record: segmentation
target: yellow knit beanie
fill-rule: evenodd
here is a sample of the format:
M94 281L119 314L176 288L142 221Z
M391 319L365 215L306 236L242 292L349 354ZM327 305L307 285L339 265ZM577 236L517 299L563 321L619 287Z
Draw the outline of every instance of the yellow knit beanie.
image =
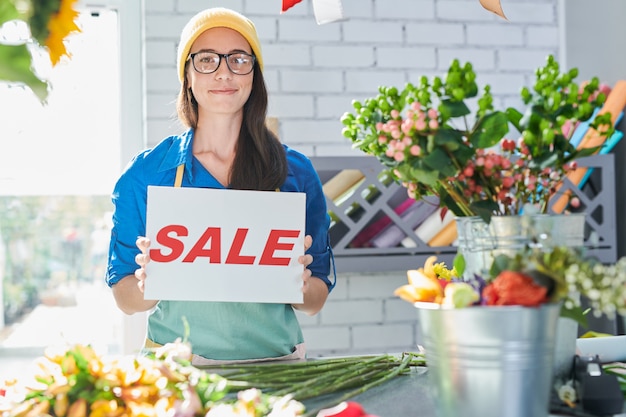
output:
M249 43L262 71L263 68L263 62L260 42L253 22L244 16L232 10L220 7L206 9L193 16L183 29L178 47L178 55L177 68L180 82L183 82L185 74L184 75L185 62L189 55L191 46L196 39L206 30L217 27L224 27L232 29L241 34Z

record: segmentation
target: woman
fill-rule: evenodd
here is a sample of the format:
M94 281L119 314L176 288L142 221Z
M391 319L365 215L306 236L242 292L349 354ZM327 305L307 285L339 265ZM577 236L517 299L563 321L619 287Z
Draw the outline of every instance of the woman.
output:
M223 8L213 8L197 13L183 29L178 49L178 72L181 85L177 105L179 120L190 129L180 135L166 138L153 148L140 153L129 164L117 182L113 194L114 211L107 280L120 309L127 314L149 310L146 348L155 347L185 336L183 322L189 323L189 337L196 364L232 361L303 358L305 354L302 333L293 309L312 315L320 311L334 285L328 278L332 254L328 239L329 219L319 177L306 157L279 142L266 126L267 93L263 77L263 62L259 40L253 23L239 13ZM145 235L147 185L168 185L188 187L222 188L306 193L306 222L305 255L298 260L303 264L303 303L295 305L256 303L189 302L143 299L143 286L146 276L144 266L149 262L147 238L136 238Z

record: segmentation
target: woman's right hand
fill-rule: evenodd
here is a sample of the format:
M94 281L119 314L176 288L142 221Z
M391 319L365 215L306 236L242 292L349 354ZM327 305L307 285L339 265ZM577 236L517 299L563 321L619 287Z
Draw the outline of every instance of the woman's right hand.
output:
M144 290L145 281L147 276L146 274L145 267L150 261L149 251L150 241L147 237L139 237L136 242L137 247L140 249L141 253L137 254L135 258L135 262L141 267L135 271L135 276L138 281L137 285L139 289L143 294Z
M158 300L145 300L144 295L145 280L147 276L145 269L146 265L150 262L149 252L150 240L145 237L139 237L136 241L137 246L141 252L135 256L135 261L139 266L133 275L129 274L112 286L113 294L118 306L124 313L129 315L150 310L157 304Z

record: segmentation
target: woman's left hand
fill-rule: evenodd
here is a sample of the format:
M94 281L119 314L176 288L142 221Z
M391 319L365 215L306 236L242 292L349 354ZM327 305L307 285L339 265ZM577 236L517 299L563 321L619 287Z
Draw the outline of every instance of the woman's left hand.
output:
M304 266L304 270L302 275L303 283L302 291L305 295L307 293L309 286L309 279L311 278L312 274L308 267L313 261L313 256L305 252L311 247L312 243L312 238L310 235L306 235L304 241L304 247L305 245L304 252L306 253L298 258L298 262Z
M313 315L320 311L324 304L328 296L328 288L325 282L322 280L313 276L312 273L308 267L313 261L312 255L306 253L306 251L312 246L312 236L306 235L304 241L305 245L305 254L298 258L298 262L304 266L304 269L302 275L303 284L302 289L304 302L301 304L293 304L293 307L309 315Z

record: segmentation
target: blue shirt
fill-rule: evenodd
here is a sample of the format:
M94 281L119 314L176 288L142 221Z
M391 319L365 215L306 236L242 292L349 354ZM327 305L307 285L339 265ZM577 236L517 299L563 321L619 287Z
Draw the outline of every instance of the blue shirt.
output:
M149 315L148 324L148 337L155 342L163 344L184 336L183 316L188 322L190 329L189 339L194 353L210 359L225 359L229 360L277 357L290 354L296 345L302 343L302 334L291 304L190 302L170 301L161 300ZM115 206L106 280L110 287L128 275L133 275L138 266L135 262L135 256L140 252L136 245L137 238L145 235L147 189L148 185L173 186L177 167L185 164L182 187L215 188L224 188L192 154L193 130L189 130L183 134L166 138L153 148L139 153L128 165L115 185L112 200ZM300 153L284 145L288 164L288 175L280 190L284 192L306 192L306 208L305 233L312 236L313 242L307 253L312 255L313 261L308 267L314 276L323 280L331 291L335 284L329 278L332 255L328 235L329 219L321 182L309 159Z

